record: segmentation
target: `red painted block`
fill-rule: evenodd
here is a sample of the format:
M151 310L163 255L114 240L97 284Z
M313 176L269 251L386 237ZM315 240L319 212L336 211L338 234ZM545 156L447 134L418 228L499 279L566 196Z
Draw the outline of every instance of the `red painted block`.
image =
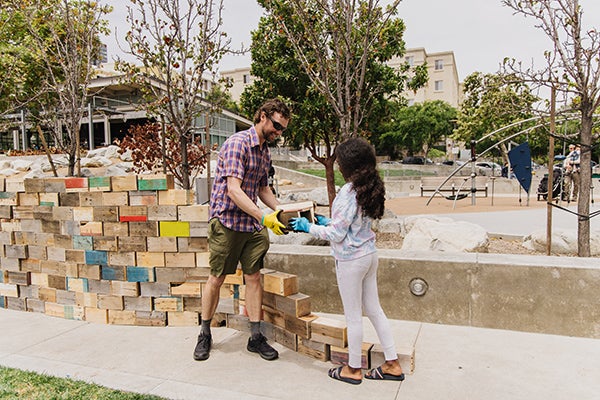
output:
M147 216L145 215L132 215L128 216L120 216L119 221L122 222L146 222L147 220Z
M79 177L67 177L69 178L65 178L65 187L66 189L79 188L88 188L88 180L87 178Z

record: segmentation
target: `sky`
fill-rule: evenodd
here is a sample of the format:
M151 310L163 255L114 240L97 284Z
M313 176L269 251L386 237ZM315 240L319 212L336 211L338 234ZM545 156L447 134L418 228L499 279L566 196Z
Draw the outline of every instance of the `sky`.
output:
M496 73L505 57L515 58L525 65L544 66L543 54L545 50L551 49L551 43L542 31L534 27L534 20L520 15L514 15L512 10L502 5L500 0L403 0L398 7L398 16L405 21L406 29L404 37L407 48L424 48L429 53L444 51L454 51L460 81L473 72ZM253 0L224 0L223 29L231 39L231 47L236 50L242 45L249 47L251 40L250 32L257 28L263 9ZM127 46L122 38L128 29L125 20L125 9L129 1L110 1L115 10L108 17L114 33L104 40L108 46L109 59L120 54L116 43ZM584 11L583 20L585 25L600 28L600 0L579 0ZM220 62L221 71L250 66L251 61L249 53L243 56L227 56Z

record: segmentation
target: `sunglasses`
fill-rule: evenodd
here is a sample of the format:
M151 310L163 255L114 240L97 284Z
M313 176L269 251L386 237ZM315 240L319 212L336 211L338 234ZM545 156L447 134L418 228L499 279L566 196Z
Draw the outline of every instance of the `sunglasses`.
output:
M283 132L288 128L286 127L285 127L278 122L272 119L272 117L267 114L265 114L269 119L272 123L273 126L275 130Z

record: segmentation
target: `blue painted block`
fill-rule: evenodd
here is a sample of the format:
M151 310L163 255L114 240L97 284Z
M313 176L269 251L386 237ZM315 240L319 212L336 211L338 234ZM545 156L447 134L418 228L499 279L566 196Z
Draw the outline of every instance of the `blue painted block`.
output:
M101 250L85 250L85 263L89 265L108 265L108 252Z
M153 267L144 267L128 266L126 271L127 281L130 282L155 282L155 272Z
M73 247L74 249L85 250L93 250L93 237L91 236L82 236L76 235L74 236L73 237Z
M5 298L4 296L0 296L0 308L5 308Z

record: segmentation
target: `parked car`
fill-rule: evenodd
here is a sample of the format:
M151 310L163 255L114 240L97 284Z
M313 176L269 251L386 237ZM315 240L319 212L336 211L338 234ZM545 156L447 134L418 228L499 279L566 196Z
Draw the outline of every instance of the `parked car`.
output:
M501 176L502 171L502 167L500 164L493 162L478 162L477 161L476 166L480 175L491 176Z
M420 156L408 156L410 157L405 157L402 161L403 164L413 164L418 165L433 164L433 161L427 158Z

